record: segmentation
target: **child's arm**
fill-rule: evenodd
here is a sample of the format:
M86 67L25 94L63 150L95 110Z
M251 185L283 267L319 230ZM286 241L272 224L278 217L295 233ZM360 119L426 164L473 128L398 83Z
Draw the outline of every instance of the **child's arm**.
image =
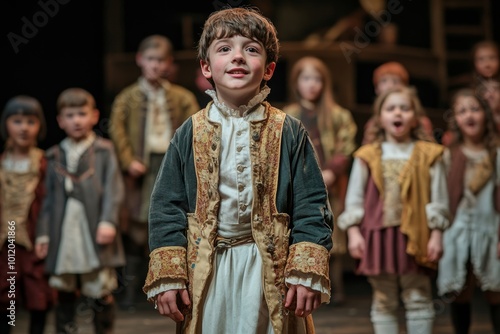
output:
M168 316L178 322L180 318L179 311L190 304L186 289L187 275L187 239L186 235L187 225L187 212L190 212L187 191L192 191L196 194L196 186L186 184L184 175L186 162L182 160L177 143L179 141L185 141L192 137L191 135L185 136L180 134L183 130L179 130L174 136L161 165L152 194L149 215L149 246L151 251L150 255L149 268L145 284L143 290L146 294L149 301L155 301L161 314ZM195 171L190 169L189 173L193 178L193 184L195 181Z
M107 141L107 151L103 154L107 154L106 164L102 181L102 185L103 189L101 211L99 218L99 222L96 235L96 242L99 244L104 245L113 243L117 232L119 210L124 197L124 187L121 173L119 169L118 162L114 148L111 142Z
M54 169L50 159L46 159L46 167L44 179L44 188L45 186L44 198L42 202L42 206L38 218L36 228L35 250L35 254L38 258L43 259L47 256L50 238L49 237L50 233L49 229L51 220L51 209L56 205L54 197L54 188L56 177ZM52 153L55 148L50 151Z
M450 223L449 203L446 176L446 169L443 159L439 159L432 166L430 170L431 184L431 192L430 201L426 206L426 213L429 229L432 229L427 247L427 259L431 262L437 262L441 257L443 253L442 236L442 231L449 227Z
M291 173L290 186L290 198L284 209L290 216L289 226L278 234L290 233L289 250L285 268L285 282L290 289L286 298L290 301L286 304L289 308L293 303L289 300L296 300L296 305L303 308L310 306L314 309L314 304L310 301L320 297L320 302L328 302L330 295L330 288L328 264L329 260L329 252L332 246L332 241L331 237L333 218L328 200L328 196L312 143L301 123L291 117L286 119L283 136L283 147L282 164L288 164ZM295 309L295 314L300 317L307 313L309 309ZM306 287L315 292L303 293ZM279 180L287 180L284 174Z
M347 230L348 238L348 248L351 256L356 259L361 258L365 250L365 242L363 237L361 234L359 226L364 216L364 205L365 189L369 174L368 167L365 162L358 158L355 158L353 164L352 170L349 179L345 203L345 210L338 218L338 226L343 230Z
M146 168L141 162L136 159L127 129L126 123L130 113L130 99L139 97L127 90L119 94L118 95L113 103L110 118L109 135L116 148L116 152L121 168L127 171L133 176L139 176L145 173Z

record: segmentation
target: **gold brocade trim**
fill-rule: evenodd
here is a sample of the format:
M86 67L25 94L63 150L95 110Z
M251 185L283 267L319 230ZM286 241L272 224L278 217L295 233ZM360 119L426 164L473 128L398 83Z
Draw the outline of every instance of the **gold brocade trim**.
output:
M143 290L146 294L159 280L166 278L187 280L186 260L186 250L184 247L176 246L171 246L169 247L163 247L155 249L150 253L149 268L145 283Z
M8 222L14 221L15 230L15 243L24 247L29 251L33 249L28 230L28 219L32 205L36 196L35 192L40 182L40 161L45 153L40 149L35 147L30 149L29 154L29 170L25 172L11 171L3 169L0 162L0 202L2 207L1 214L2 223L0 225L0 248L7 239L10 232L11 233Z
M290 220L288 214L278 212L276 206L276 199L278 184L281 153L282 130L286 114L278 109L274 108L268 103L264 102L267 117L262 121L252 122L250 128L250 151L252 166L253 192L254 196L252 207L252 232L260 253L263 263L264 291L270 316L275 332L283 332L284 299L286 295L285 274L286 259L288 255L289 237L290 232L289 228Z
M311 273L319 276L326 280L326 282L330 283L329 276L329 253L326 248L317 244L309 242L299 242L299 243L291 245L285 272L288 277L293 270L306 274Z

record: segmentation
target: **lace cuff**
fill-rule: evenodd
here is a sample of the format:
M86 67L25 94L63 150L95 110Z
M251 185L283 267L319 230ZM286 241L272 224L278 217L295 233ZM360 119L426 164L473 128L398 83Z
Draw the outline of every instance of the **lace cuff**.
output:
M166 278L159 281L147 291L147 300L151 302L153 301L155 296L163 292L176 289L186 289L186 285L184 280L182 279L174 279Z
M347 230L349 227L360 224L364 216L364 209L362 208L352 208L348 211L345 211L339 215L338 219L337 220L337 226L342 230Z
M285 275L286 279L298 273L304 274L304 277L317 276L320 282L321 286L326 287L328 291L328 297L330 294L329 263L329 251L324 247L314 243L308 242L300 242L290 246L290 250L285 271Z
M449 211L447 207L439 203L433 202L435 203L428 203L426 206L426 212L429 229L436 229L443 230L447 229L450 225L449 215Z
M321 293L321 303L330 303L330 286L328 281L321 276L313 274L311 275L307 275L303 273L294 270L290 274L285 281L287 286L292 285L297 285L299 284L312 289Z

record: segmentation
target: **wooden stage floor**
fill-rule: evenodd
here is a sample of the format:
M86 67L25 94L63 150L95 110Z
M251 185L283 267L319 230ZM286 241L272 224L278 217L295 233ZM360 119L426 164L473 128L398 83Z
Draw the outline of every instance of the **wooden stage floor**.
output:
M314 317L317 334L368 334L373 333L369 317L371 298L371 289L364 277L359 277L348 274L346 278L346 291L348 299L343 305L323 305L315 312ZM175 327L172 320L159 316L150 303L140 302L135 310L117 310L117 318L115 330L115 334L175 334ZM493 334L489 318L489 310L485 301L480 292L476 291L473 303L473 312L471 334ZM449 306L436 296L435 302L437 314L434 326L434 334L453 334L449 318ZM17 316L16 326L11 334L21 334L28 333L28 314L21 310ZM80 333L87 334L93 334L92 322L87 317L79 317ZM55 334L53 313L50 313L45 334ZM406 333L404 325L404 312L400 308L400 334Z

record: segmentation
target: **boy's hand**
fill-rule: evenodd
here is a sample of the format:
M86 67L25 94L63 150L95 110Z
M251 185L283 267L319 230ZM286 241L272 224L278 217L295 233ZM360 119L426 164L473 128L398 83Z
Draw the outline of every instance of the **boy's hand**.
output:
M300 285L291 285L287 293L285 307L286 308L292 311L295 311L295 315L299 317L306 317L319 307L321 303L321 293L299 284Z
M116 235L116 229L114 226L102 225L100 224L97 229L96 242L100 245L105 245L110 244L113 242Z
M136 177L138 177L144 175L146 171L146 166L142 163L136 160L133 160L130 164L128 168L128 172L131 176Z
M39 243L35 244L35 254L39 259L43 259L47 256L48 250L48 243Z
M326 170L322 170L322 176L325 184L327 188L331 187L334 183L336 179L336 177L334 173L330 170L328 169L324 169Z
M443 254L442 237L442 231L437 229L435 229L431 231L431 233L430 238L427 247L427 257L428 261L433 262L438 262L440 258L441 258Z
M359 227L355 225L348 228L347 232L348 236L348 247L350 255L355 259L361 259L365 251L365 241L362 235L361 234Z
M190 300L189 295L187 289L175 289L160 293L157 297L155 305L161 315L167 316L176 322L180 322L184 320L184 316L179 309L177 302L177 297L179 294L179 303L183 303L187 308L190 304Z

